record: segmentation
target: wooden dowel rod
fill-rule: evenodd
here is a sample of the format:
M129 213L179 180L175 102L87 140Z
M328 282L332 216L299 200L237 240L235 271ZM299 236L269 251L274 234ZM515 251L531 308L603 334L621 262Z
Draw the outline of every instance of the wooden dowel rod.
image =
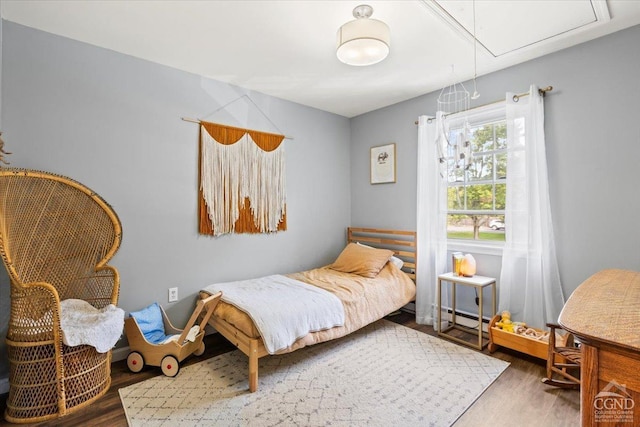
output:
M202 122L201 120L184 117L180 118L184 121L194 123L201 124ZM249 129L230 126L225 125L221 125L227 127L241 130L249 132L254 130ZM284 136L284 140L285 139L293 140L295 138L287 136ZM267 133L275 135L277 135L269 132L254 131L256 132Z

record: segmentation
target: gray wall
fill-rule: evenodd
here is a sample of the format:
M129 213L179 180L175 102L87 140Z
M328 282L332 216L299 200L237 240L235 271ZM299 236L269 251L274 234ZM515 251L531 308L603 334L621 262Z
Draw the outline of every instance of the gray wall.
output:
M177 324L185 322L199 288L211 282L298 270L330 262L342 248L346 225L415 229L417 116L435 113L436 92L348 120L344 118L13 24L2 22L1 123L12 166L43 169L72 177L92 188L112 204L123 222L124 242L112 263L120 270L122 281L120 304L125 310L138 309L155 300L163 304ZM482 95L476 105L502 98L506 91L525 92L531 83L555 86L546 100L546 133L551 197L561 276L567 296L594 271L613 267L640 270L640 230L636 219L640 204L636 171L640 154L639 87L636 83L640 60L640 26L479 78L478 87ZM180 116L199 117L234 125L274 131L258 110L242 100L212 115L221 106L247 92L281 130L296 139L287 143L288 231L269 236L243 235L212 238L196 234L197 126L180 121ZM397 143L397 184L369 185L369 148L391 142ZM0 337L5 335L9 301L6 274L0 270ZM480 253L477 257L480 274L499 277L500 257ZM166 304L167 288L179 285L181 302ZM7 376L4 342L0 342L0 380Z
M113 206L123 224L123 243L111 263L118 268L121 275L120 306L127 311L139 309L155 300L162 304L176 325L184 325L194 305L197 291L211 282L248 278L261 275L297 271L332 262L343 247L350 219L349 156L350 126L346 118L271 97L35 30L6 21L3 25L2 112L3 133L10 155L11 166L45 170L69 176L92 188ZM204 118L221 123L270 131L276 131L262 113L245 98L214 114L220 107L246 93L282 132L295 138L286 142L288 231L270 235L230 235L216 238L197 235L197 193L198 125L180 120L183 116ZM9 285L5 274L0 280L2 322L0 326L0 336L6 336ZM0 379L7 376L8 364L2 339L0 361ZM167 304L167 288L179 286L180 302Z
M545 126L551 202L561 280L566 297L585 279L601 269L618 268L640 270L640 229L638 222L640 195L638 172L640 153L640 86L637 81L640 64L640 25L629 29L479 78L477 87L482 97L471 105L480 105L504 98L506 91L526 92L532 83L542 87L551 85L555 88L545 99ZM414 123L419 115L435 113L437 96L435 92L351 119L351 163L352 223L364 226L383 226L412 229L416 228L416 173L417 127ZM398 177L396 184L369 185L369 147L390 142L397 143ZM482 254L477 256L479 274L500 278L500 256ZM470 309L474 307L472 291L463 303Z
M8 380L7 375L8 372L6 358L6 346L4 340L6 333L6 327L9 317L9 301L10 295L8 283L8 278L5 269L1 267L0 272L0 393L5 392L6 384ZM3 44L2 41L3 21L0 17L0 131L2 131L2 79L2 48Z

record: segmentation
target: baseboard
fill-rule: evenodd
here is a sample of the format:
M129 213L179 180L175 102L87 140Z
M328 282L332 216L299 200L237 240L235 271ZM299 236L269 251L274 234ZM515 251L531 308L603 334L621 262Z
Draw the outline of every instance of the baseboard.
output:
M0 380L0 395L5 394L9 392L9 379L7 378L3 378L1 379Z
M118 348L112 350L112 363L124 360L127 358L130 352L130 346L127 346ZM208 327L207 326L207 330L205 332L205 336L209 335L213 333L217 333L212 327L210 331Z
M415 302L411 302L401 308L402 311L408 312L414 314L416 313L416 307Z
M112 350L112 362L115 362L120 361L126 359L130 351L129 345L125 347L122 347Z

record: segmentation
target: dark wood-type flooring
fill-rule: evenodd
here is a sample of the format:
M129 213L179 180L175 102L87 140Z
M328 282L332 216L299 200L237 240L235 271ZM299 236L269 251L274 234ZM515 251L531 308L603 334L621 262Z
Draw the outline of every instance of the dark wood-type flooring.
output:
M540 380L544 375L545 370L543 361L506 349L500 349L491 355L511 363L507 369L455 423L455 427L468 426L472 427L491 426L530 426L545 427L580 426L579 404L579 392L572 390L562 390L542 384ZM130 373L124 360L112 364L112 385L106 395L92 405L62 418L37 424L39 426L62 426L67 427L107 426L112 427L127 426L126 420L119 396L118 389L157 375L162 375L159 368L150 367L137 374ZM202 357L189 357L181 365L185 366L234 349L235 348L217 333L205 337L206 351ZM431 335L436 335L431 326L416 324L414 315L403 312L387 319ZM4 415L7 394L0 396L0 411ZM17 425L8 423L1 417L0 426ZM485 348L484 353L489 354Z

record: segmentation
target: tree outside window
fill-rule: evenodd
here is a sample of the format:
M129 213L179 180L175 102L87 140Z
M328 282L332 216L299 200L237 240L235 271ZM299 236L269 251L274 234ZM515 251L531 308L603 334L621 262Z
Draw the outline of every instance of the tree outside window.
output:
M447 234L449 239L470 239L484 241L505 241L504 215L506 191L507 157L506 136L506 120L497 120L492 122L453 127L448 134L449 141L469 141L470 151L463 160L455 160L461 156L456 151L456 144L447 145L448 208Z

